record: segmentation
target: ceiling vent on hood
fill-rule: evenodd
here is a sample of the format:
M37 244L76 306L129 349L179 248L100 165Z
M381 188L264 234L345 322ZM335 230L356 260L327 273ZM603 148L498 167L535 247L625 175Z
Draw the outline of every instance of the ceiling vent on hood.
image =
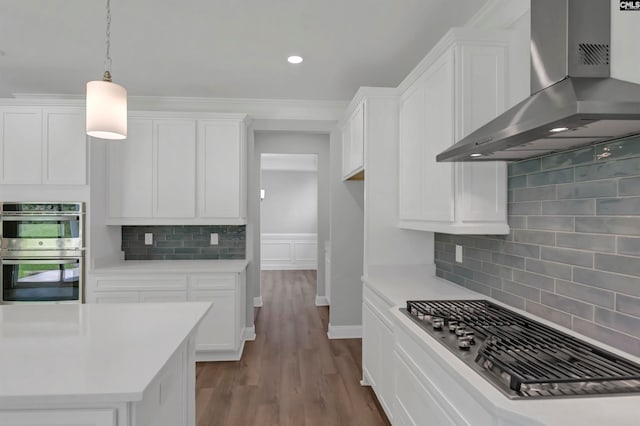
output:
M640 133L640 85L610 78L610 25L611 5L610 0L533 0L531 4L531 96L472 133L436 157L437 161L463 161L522 160Z

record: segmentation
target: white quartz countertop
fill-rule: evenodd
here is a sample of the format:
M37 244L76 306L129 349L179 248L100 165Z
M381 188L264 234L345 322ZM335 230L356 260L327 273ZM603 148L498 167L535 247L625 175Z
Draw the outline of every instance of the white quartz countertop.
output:
M586 337L488 297L434 276L432 266L399 265L370 268L363 280L368 286L390 304L395 306L390 309L395 323L413 335L429 353L451 372L452 379L460 383L464 388L473 389L477 401L491 411L513 418L524 416L541 425L563 425L598 426L605 425L628 426L640 424L638 409L640 405L640 396L633 395L600 397L510 400L488 382L451 353L448 349L435 340L398 309L406 304L407 300L486 299L526 316L616 353L638 363L640 359Z
M228 272L237 273L242 271L248 266L248 260L244 259L240 260L217 260L214 259L210 260L132 260L116 262L92 269L92 274L109 273L168 273L172 272L179 273L218 272Z
M440 278L434 276L434 269L432 265L399 265L395 266L381 266L369 267L368 274L362 278L364 282L381 297L391 305L404 305L407 300L416 300L477 299L487 298L485 296Z
M0 408L22 405L55 403L139 401L151 381L199 323L212 305L207 302L185 302L178 303L116 304L76 304L10 305L0 306Z

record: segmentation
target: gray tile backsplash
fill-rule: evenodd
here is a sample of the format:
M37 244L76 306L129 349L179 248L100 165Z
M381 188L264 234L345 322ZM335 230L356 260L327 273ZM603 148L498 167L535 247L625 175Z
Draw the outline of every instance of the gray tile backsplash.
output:
M122 249L125 255L125 260L184 260L207 259L245 259L246 226L208 225L206 226L122 226ZM217 233L219 240L218 245L210 245L210 233ZM153 245L144 244L145 233L153 233Z
M435 259L438 276L539 316L636 355L640 355L640 137L635 137L509 165L508 196L508 210L511 233L505 236L435 234ZM463 245L463 264L454 262L455 245Z

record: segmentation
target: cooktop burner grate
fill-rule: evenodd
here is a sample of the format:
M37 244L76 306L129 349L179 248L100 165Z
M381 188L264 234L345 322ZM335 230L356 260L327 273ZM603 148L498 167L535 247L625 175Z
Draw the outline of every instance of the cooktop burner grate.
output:
M432 334L437 333L455 332L457 328L471 330L478 345L473 359L494 381L505 385L519 396L569 396L640 392L640 365L507 309L485 300L464 300L460 301L407 301L407 312ZM449 343L448 347L462 359L460 352ZM466 333L455 333L461 336Z

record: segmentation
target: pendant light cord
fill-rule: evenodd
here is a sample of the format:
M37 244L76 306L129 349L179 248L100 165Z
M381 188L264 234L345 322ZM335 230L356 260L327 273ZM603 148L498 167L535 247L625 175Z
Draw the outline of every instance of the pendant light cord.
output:
M106 0L106 51L105 66L105 70L103 78L104 81L112 81L111 76L111 66L112 62L110 54L110 47L111 25L111 13L110 0Z

